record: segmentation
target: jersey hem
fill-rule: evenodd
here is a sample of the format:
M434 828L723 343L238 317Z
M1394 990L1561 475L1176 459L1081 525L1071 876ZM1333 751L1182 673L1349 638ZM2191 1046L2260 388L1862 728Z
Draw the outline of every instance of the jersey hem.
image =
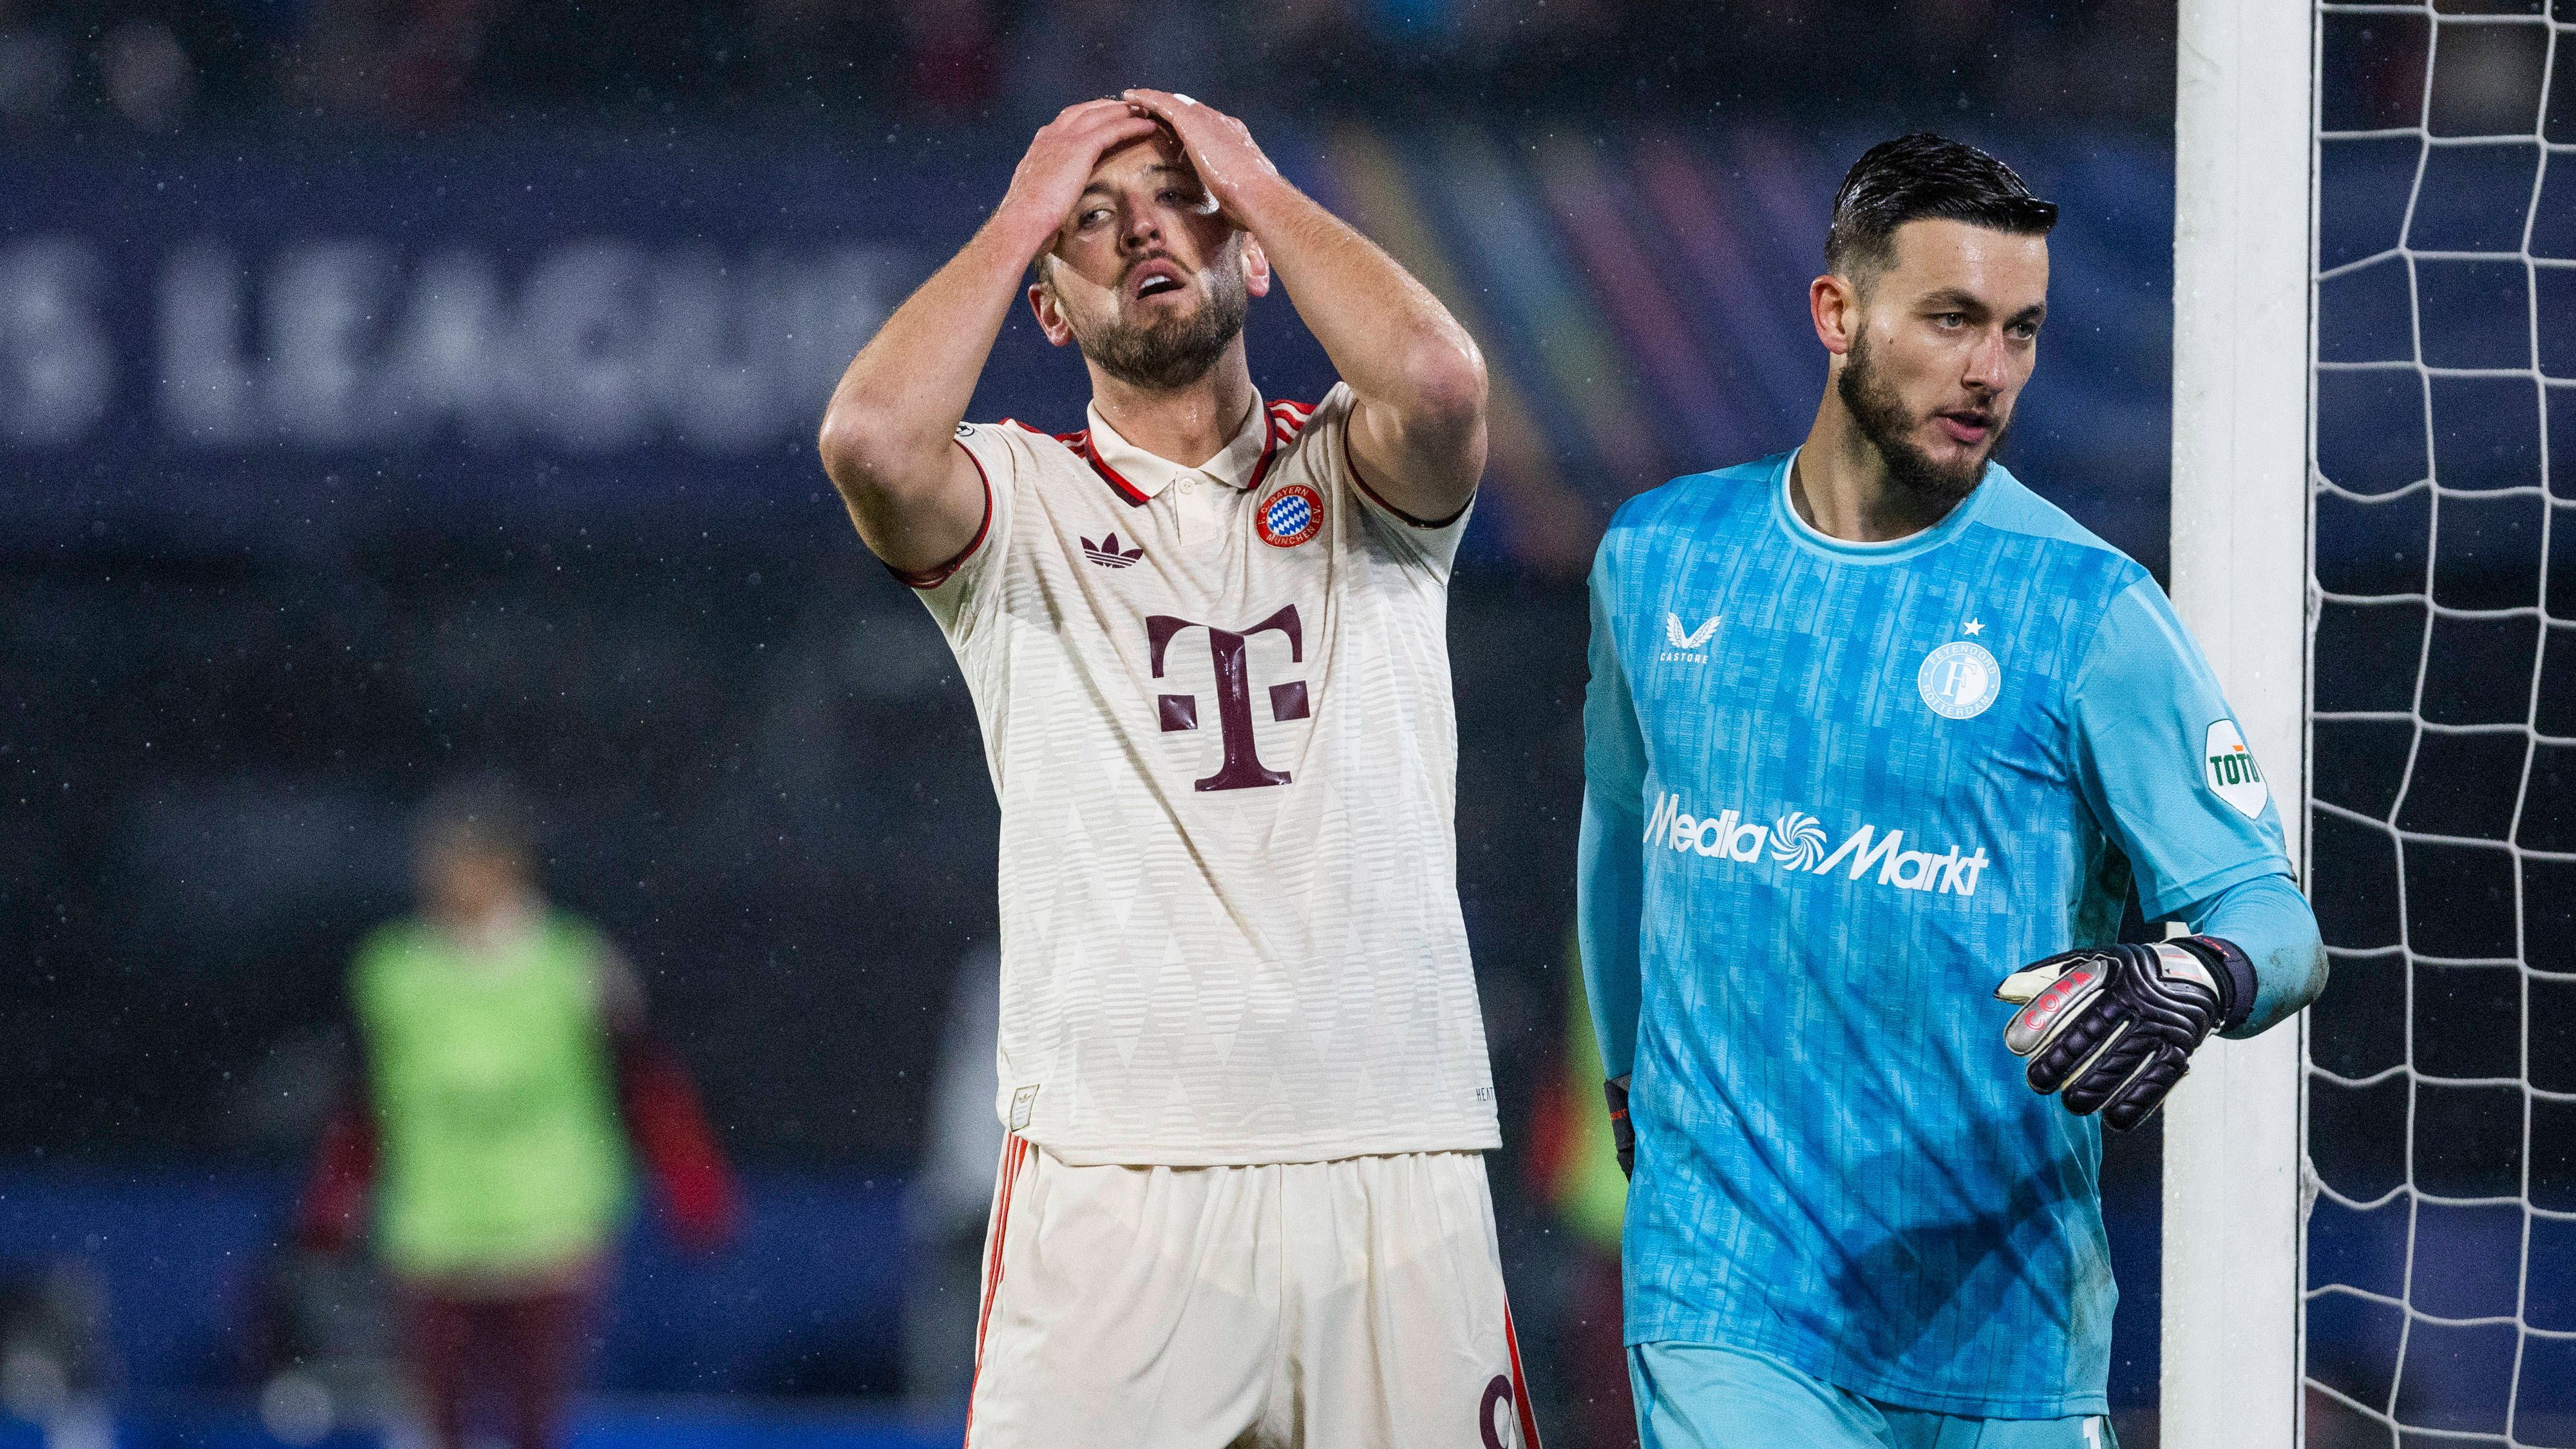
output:
M1961 1394L1919 1385L1892 1376L1829 1369L1830 1356L1814 1356L1809 1345L1730 1338L1718 1333L1663 1332L1649 1324L1632 1326L1623 1341L1630 1346L1670 1343L1731 1349L1771 1357L1806 1375L1869 1399L1896 1407L1970 1418L2041 1420L2108 1414L2107 1390L2047 1397L2008 1397Z
M1060 1145L1021 1133L1050 1155L1071 1166L1196 1167L1296 1165L1366 1158L1451 1153L1484 1153L1501 1149L1498 1128L1469 1139L1443 1138L1375 1144L1314 1143L1275 1148L1227 1149L1183 1149L1157 1146L1115 1147Z

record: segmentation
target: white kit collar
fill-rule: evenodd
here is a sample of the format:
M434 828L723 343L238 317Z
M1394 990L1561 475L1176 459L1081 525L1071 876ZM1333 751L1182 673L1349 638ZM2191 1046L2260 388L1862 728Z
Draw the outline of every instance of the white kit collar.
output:
M1184 476L1203 476L1241 491L1253 487L1263 472L1275 438L1267 408L1256 391L1254 405L1242 427L1226 445L1201 465L1187 468L1130 444L1102 417L1095 404L1087 406L1089 452L1094 463L1112 483L1145 500L1155 497Z

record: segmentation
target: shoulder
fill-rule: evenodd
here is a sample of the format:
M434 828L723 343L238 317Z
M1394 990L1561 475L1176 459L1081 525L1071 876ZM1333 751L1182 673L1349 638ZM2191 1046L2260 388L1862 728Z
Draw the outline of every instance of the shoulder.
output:
M550 946L574 956L595 960L609 951L608 941L599 928L585 918L558 907L547 907L543 929Z
M1014 418L1006 417L995 423L959 422L954 434L955 440L983 468L997 462L1013 467L1024 463L1079 460L1087 444L1087 429L1055 434Z
M1681 476L1631 497L1614 511L1600 546L1599 567L1610 567L1664 550L1678 539L1702 537L1730 528L1746 517L1765 517L1771 484L1787 454L1779 454L1726 468Z
M1294 441L1320 419L1329 424L1346 420L1354 404L1354 395L1346 383L1337 382L1318 403L1284 399L1269 401L1266 405L1272 435L1284 443Z
M1632 497L1616 509L1608 529L1611 535L1634 536L1722 522L1727 516L1768 502L1768 489L1786 455L1781 454L1725 468L1678 477Z
M571 979L590 1004L603 1012L611 1024L641 1021L645 1002L641 979L633 964L602 929L588 919L559 908L549 908L546 924L547 937L558 959L570 968Z
M429 940L430 926L416 918L405 918L380 925L364 937L351 957L350 988L362 1002L391 987L394 978L419 957Z
M355 960L362 968L373 964L396 960L415 953L432 930L426 922L415 918L404 918L381 924L363 938L355 954Z
M1976 524L2049 558L2052 563L2091 575L2105 600L2142 581L2152 582L2147 569L2029 488L1999 464L1980 490L1985 493Z
M2197 679L2208 672L2197 645L2160 587L2142 571L2136 579L2116 591L2097 612L2083 652L2079 679L2097 685L2108 682L2127 694L2141 691L2154 681L2171 677L2178 670Z
M1998 489L1976 521L2022 553L2021 568L2063 621L2071 680L2080 691L2087 681L2119 680L2124 688L2141 688L2149 677L2161 677L2176 668L2200 670L2198 651L2161 587L2144 567L1999 468L1986 486Z
M1268 400L1265 404L1267 434L1265 440L1273 466L1317 447L1327 451L1314 462L1317 471L1327 476L1337 475L1346 459L1346 439L1355 397L1346 383L1336 382L1316 403L1289 399Z

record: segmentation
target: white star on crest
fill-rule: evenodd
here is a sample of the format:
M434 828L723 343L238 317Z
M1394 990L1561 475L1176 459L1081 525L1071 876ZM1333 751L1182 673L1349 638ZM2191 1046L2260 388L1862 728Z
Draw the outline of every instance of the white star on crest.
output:
M1962 633L1971 636L1975 636L1981 633L1984 627L1978 619L1970 618L1962 627Z

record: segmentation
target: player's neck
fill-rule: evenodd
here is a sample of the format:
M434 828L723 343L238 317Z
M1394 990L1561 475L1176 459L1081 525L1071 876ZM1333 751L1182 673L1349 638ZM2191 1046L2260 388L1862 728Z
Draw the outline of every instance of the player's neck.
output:
M1830 386L1789 478L1790 502L1805 523L1828 537L1856 543L1893 542L1935 526L1957 506L1955 501L1931 500L1899 487L1892 478L1885 458L1863 432Z
M1144 388L1110 376L1092 365L1093 406L1127 443L1181 467L1198 467L1224 449L1242 428L1257 398L1239 338L1204 376L1178 388L1166 390Z
M439 929L471 955L488 956L534 932L543 904L533 892L519 892L503 898L468 906L453 903L433 905L427 913Z

